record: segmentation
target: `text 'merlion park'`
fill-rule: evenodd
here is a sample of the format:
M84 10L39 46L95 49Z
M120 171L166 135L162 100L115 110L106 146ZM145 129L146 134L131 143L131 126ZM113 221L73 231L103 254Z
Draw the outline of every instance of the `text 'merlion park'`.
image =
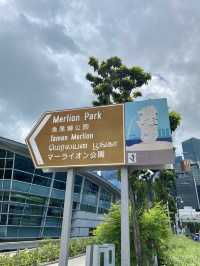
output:
M174 156L167 103L167 99L151 99L149 100L130 102L122 104L85 108L56 111L44 113L27 138L26 141L34 163L37 168L51 168L86 167L99 166L97 167L118 166L128 165L138 168L150 167L156 169L160 169L166 167L173 163Z

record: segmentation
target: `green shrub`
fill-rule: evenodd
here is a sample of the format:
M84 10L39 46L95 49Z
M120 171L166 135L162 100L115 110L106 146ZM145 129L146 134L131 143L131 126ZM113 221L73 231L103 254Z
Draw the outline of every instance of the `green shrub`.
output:
M116 256L116 266L120 265L120 261L121 245L120 243L121 239L121 222L120 209L120 205L116 204L117 205L112 205L112 206L108 214L105 215L105 217L104 222L99 225L94 232L95 237L94 242L98 244L115 244Z
M160 261L163 261L164 251L165 253L168 248L168 242L172 234L171 231L169 223L169 219L167 215L166 216L166 211L164 207L159 204L155 204L155 206L149 210L145 211L140 219L140 226L141 236L143 251L143 259L147 261L151 261L152 257L156 255L157 255Z
M60 246L60 242L58 241L52 241L50 240L45 243L42 243L37 249L29 250L25 250L21 251L15 255L11 256L7 255L4 255L0 256L0 266L38 266L42 264L42 263L55 261L59 258ZM87 245L91 244L93 240L89 238L82 238L77 239L70 239L69 253L71 257L76 256L85 252L86 248Z
M161 205L157 204L149 210L144 212L140 219L141 239L142 240L144 265L152 259L153 255L158 254L162 260L164 250L166 251L167 246L167 242L170 236L169 221L164 208ZM95 231L95 242L99 244L107 243L108 244L110 243L115 244L116 252L116 266L120 266L121 254L121 226L120 205L113 205L110 210L108 214L106 215L103 223L99 225ZM131 241L131 265L135 265L135 259L133 241ZM130 227L130 240L133 233Z

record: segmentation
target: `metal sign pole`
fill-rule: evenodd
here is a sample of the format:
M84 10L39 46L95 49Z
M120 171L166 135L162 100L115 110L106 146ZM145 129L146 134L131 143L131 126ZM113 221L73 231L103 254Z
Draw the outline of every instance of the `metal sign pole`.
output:
M60 245L60 249L59 266L67 266L68 264L68 255L69 257L68 251L71 228L72 207L73 197L74 176L74 169L69 169L67 172L66 190L65 194L64 207L63 216L62 229Z
M129 224L129 202L128 183L128 169L127 167L123 167L122 169L121 167L121 266L130 266L130 243Z

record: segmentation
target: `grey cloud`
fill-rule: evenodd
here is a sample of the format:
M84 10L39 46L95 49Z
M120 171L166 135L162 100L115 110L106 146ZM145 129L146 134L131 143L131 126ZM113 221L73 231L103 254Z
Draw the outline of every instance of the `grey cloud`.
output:
M13 3L18 11L20 12L18 13L26 13L34 17L46 20L50 20L50 21L54 20L58 17L66 12L66 1L64 0L27 0L14 0Z
M171 108L180 112L183 117L182 125L177 134L177 143L186 138L192 136L200 137L199 124L200 118L199 105L200 93L199 86L200 80L199 76L200 62L199 56L200 48L200 2L193 0L189 1L185 0L153 1L145 0L141 1L124 0L98 1L88 0L82 1L46 0L41 1L31 0L17 0L12 2L16 13L24 14L19 21L15 19L11 22L0 25L0 62L2 83L0 83L1 97L7 100L12 105L15 112L22 113L27 113L27 122L41 110L46 108L76 106L90 103L92 97L89 85L84 78L88 68L87 64L88 56L93 55L101 59L115 55L120 56L127 65L140 65L146 70L168 81L158 80L142 89L145 97L159 96L168 97ZM30 101L38 102L34 106L37 110L30 110ZM18 93L11 93L14 86ZM13 99L9 100L10 95L14 95ZM52 54L47 53L49 48ZM16 65L21 67L16 69Z

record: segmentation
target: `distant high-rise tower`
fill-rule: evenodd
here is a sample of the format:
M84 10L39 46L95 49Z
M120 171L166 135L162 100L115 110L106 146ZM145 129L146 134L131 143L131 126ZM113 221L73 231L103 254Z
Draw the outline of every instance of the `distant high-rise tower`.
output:
M182 145L183 151L184 159L189 160L191 160L193 162L200 162L200 139L195 138L191 138L187 140L183 142L182 141Z

